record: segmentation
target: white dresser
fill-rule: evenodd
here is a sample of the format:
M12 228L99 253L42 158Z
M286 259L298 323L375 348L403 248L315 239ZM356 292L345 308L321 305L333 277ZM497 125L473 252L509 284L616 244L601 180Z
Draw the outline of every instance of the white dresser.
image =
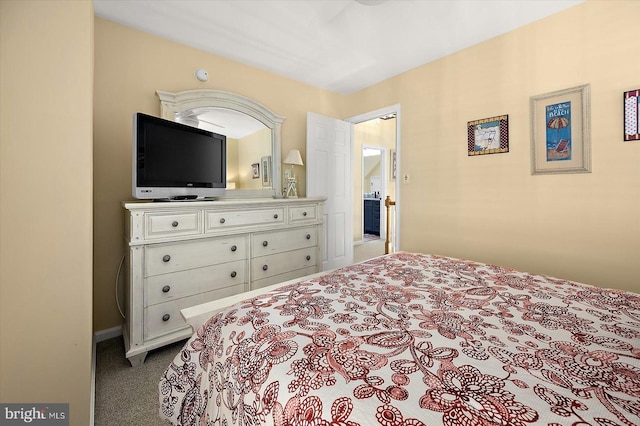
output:
M180 314L180 309L318 272L322 266L323 216L323 198L301 198L168 202L124 202L126 261L125 322L123 329L127 357L133 366L142 365L148 351L191 336L192 331Z

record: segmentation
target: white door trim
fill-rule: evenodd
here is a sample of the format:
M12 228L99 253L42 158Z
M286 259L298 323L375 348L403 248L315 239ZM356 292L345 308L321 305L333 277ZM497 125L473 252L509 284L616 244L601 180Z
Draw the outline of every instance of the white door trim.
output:
M394 233L395 235L394 247L396 251L400 249L400 210L402 206L400 201L401 195L400 186L402 177L401 170L401 104L396 104L390 106L351 117L345 119L344 121L355 124L381 117L384 115L394 113L396 114L396 177L396 200L395 212L396 216Z

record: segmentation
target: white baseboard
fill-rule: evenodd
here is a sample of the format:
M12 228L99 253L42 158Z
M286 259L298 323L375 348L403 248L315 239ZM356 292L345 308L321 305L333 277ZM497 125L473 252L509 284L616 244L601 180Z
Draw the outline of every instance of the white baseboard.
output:
M97 331L94 334L95 342L98 343L117 337L122 336L122 326L118 326L109 329Z

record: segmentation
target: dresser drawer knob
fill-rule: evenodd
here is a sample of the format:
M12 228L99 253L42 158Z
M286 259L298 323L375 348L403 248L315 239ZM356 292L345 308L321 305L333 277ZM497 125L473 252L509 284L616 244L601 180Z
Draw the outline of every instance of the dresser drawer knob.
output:
M264 240L266 241L263 241L262 245L265 247L269 246L268 245L268 241Z
M178 228L179 222L177 221L173 221L172 223L172 227L176 228L177 226Z
M170 315L168 314L164 314L162 318L163 321L165 322L169 321L170 317Z
M278 214L274 214L273 218L274 216L274 219L278 219L279 215L278 217Z
M232 271L231 273L231 277L234 278L237 276L237 272L236 271Z
M231 247L231 251L233 252L237 251L237 247L238 246L234 245L232 246Z
M268 265L263 265L262 269L263 271L267 271L268 269Z
M169 285L165 285L162 289L163 294L164 293L168 293L170 291L171 287Z
M169 262L171 260L171 256L169 255L164 255L162 259L164 263L165 262Z
M305 210L302 215L305 216L307 216L307 212Z
M307 255L306 258L307 261L310 261L311 260L311 256L309 255Z
M225 218L221 218L220 221L221 224L224 224L225 222Z
M310 234L306 234L306 239L309 240L311 239L311 235Z

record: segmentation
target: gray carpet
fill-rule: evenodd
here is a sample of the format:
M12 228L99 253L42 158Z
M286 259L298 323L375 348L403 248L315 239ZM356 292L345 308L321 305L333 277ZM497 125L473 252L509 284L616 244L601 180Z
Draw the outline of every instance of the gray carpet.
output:
M354 263L360 262L375 257L384 255L385 247L385 240L379 239L368 242L356 245L354 245Z
M158 384L162 373L182 347L185 341L175 343L149 353L143 365L139 367L131 367L124 354L124 345L122 337L117 337L97 344L96 351L96 383L95 414L94 421L96 426L119 426L126 425L144 426L169 425L159 417Z

